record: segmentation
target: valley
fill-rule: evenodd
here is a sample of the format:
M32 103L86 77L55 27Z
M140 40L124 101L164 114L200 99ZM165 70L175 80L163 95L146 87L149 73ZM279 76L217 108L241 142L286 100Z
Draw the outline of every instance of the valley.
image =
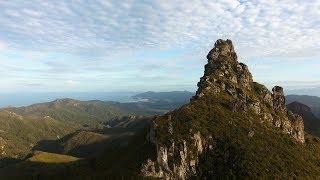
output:
M149 102L139 102L141 101L127 103L109 102L95 100L91 101L82 101L71 99L59 99L50 102L21 107L10 107L0 109L0 142L1 152L0 167L4 167L11 163L19 162L28 157L35 152L48 152L58 154L72 155L79 158L88 157L103 151L107 147L119 143L127 143L126 139L134 135L139 130L145 128L147 121L145 117L150 117L154 115L161 114L182 105L185 101L170 102L166 101L153 101L151 98Z

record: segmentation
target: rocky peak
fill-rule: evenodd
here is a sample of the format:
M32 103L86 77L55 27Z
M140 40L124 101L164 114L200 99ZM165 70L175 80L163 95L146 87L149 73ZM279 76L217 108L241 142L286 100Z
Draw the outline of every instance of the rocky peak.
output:
M197 175L196 167L199 161L199 156L203 153L212 150L215 144L211 134L206 134L200 130L189 129L189 131L186 130L187 124L182 124L185 120L189 118L189 126L193 123L197 124L199 119L191 117L185 117L181 119L178 117L185 112L193 112L192 116L198 117L198 114L202 114L202 109L197 109L191 105L198 104L206 104L210 102L215 103L216 106L208 106L213 109L207 109L203 112L208 112L218 110L226 113L237 113L243 117L247 117L250 123L263 123L267 126L274 126L294 138L299 142L304 142L304 125L301 116L294 114L286 109L283 90L280 86L275 86L272 93L263 85L253 81L252 76L247 65L238 62L236 53L231 40L224 40L218 39L213 48L207 55L208 62L205 66L204 74L198 83L198 89L195 96L191 99L190 106L186 105L180 113L169 112L168 114L154 120L149 132L148 137L149 141L154 144L157 150L157 157L153 160L149 159L143 166L141 172L145 176L151 176L164 179L183 179ZM248 138L255 138L255 130L249 128L248 133ZM233 121L221 118L226 121L232 126ZM211 119L211 117L205 117L201 116L201 118L206 118Z
M228 39L225 41L221 39L220 39L216 41L214 45L214 48L208 53L207 58L209 61L212 60L217 60L219 57L220 56L230 57L233 60L237 60L237 56L234 50L234 48L231 40Z
M299 141L304 142L303 123L302 118L288 111L285 104L285 98L283 88L279 86L275 86L272 90L272 93L263 85L253 82L252 76L248 68L248 66L243 63L237 61L237 56L231 40L224 40L218 39L214 45L213 49L207 55L208 62L205 66L204 74L198 83L198 89L195 96L191 99L194 100L199 99L206 95L219 97L220 94L227 94L232 97L228 105L233 112L250 113L250 110L257 114L262 116L261 118L277 127L282 129L286 133L290 134Z
M237 56L231 40L224 40L218 39L214 45L213 49L207 55L208 62L205 66L205 71L198 84L198 89L195 96L191 99L194 100L199 99L206 95L209 96L215 96L219 97L220 94L229 94L233 100L230 100L229 108L234 112L236 111L249 114L251 109L255 113L262 116L261 118L277 127L282 129L286 133L290 134L300 142L304 142L303 122L302 118L293 114L287 110L285 103L285 99L282 87L276 86L272 89L272 93L263 85L253 82L252 76L247 65L237 61Z
M224 40L219 39L215 43L213 49L209 52L207 56L208 62L205 66L204 76L200 78L200 82L198 84L198 88L195 98L200 97L207 93L211 93L216 94L222 91L226 90L232 94L237 95L233 93L235 93L237 85L243 87L246 89L251 89L252 77L251 73L249 71L248 67L243 63L239 63L237 60L237 56L233 46L232 41L228 39Z

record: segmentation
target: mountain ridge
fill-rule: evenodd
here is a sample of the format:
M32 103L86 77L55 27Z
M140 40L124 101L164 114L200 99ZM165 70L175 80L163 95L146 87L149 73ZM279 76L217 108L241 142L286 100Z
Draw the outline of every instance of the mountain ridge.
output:
M315 116L312 111L311 108L304 104L296 101L295 101L288 104L287 103L287 108L289 109L293 112L303 117L305 126L305 130L308 132L319 136L320 134L320 119Z
M306 105L311 108L312 111L316 117L320 118L320 97L316 96L302 95L288 95L286 96L287 102L288 104L295 101L302 103Z
M149 140L157 148L156 158L147 160L142 167L141 172L144 176L169 179L185 179L193 177L212 178L224 177L228 178L286 177L299 176L299 172L303 172L302 175L306 175L310 172L316 172L319 176L319 170L315 164L316 160L312 160L312 164L307 170L303 164L311 164L299 156L299 152L314 153L309 149L305 149L301 146L305 143L304 126L302 117L289 111L285 105L285 99L282 87L276 86L272 89L272 94L264 85L254 82L247 66L242 63L238 63L236 54L231 40L223 40L219 39L207 56L208 62L205 66L204 76L200 78L196 94L189 103L176 110L154 119L148 135ZM285 163L280 171L273 166L279 163ZM276 155L279 160L273 160L268 157L267 153ZM288 154L298 159L297 161L287 158ZM308 135L307 146L310 142ZM267 152L264 148L269 149Z

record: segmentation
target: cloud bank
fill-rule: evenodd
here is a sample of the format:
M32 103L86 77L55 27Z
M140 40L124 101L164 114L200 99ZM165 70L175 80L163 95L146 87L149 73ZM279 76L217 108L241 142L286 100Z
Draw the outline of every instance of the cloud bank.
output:
M114 1L86 1L82 0L74 1L44 1L40 0L24 1L11 0L13 1L1 1L0 6L2 10L0 19L1 29L1 39L14 48L28 48L36 50L61 51L84 54L91 53L110 53L120 50L155 48L170 48L185 47L196 49L209 46L216 39L220 37L233 39L237 43L238 49L242 51L245 56L250 56L249 52L251 48L255 49L256 55L303 55L318 54L320 45L320 1L314 0L305 1L295 0L272 1L268 0L246 1L231 0L201 1L196 0L186 1L138 1L134 0Z
M157 79L160 86L164 85L177 87L182 86L193 85L200 75L203 62L198 60L204 57L213 45L214 41L219 38L229 38L233 40L240 58L251 60L262 58L280 58L292 59L301 57L307 59L320 57L320 1L316 0L303 1L299 0L220 0L210 1L188 0L164 1L160 0L148 1L128 0L118 1L92 0L94 1L77 0L73 1L65 0L50 1L36 0L24 1L12 0L0 2L0 52L5 55L1 61L13 70L7 73L14 74L15 69L21 81L40 81L35 84L45 84L45 80L52 80L62 78L57 84L64 82L80 86L83 81L82 77L97 82L113 81L117 80L127 84L135 76L143 80L132 87L139 86L146 80ZM18 52L26 60L18 63L11 60L20 58L12 55ZM192 72L190 76L182 72L187 70ZM170 56L164 58L159 52ZM23 71L33 71L33 73L20 73ZM142 52L155 53L146 55ZM115 73L115 69L123 73ZM265 68L272 65L266 64ZM74 73L80 74L75 77ZM198 73L191 71L195 69Z

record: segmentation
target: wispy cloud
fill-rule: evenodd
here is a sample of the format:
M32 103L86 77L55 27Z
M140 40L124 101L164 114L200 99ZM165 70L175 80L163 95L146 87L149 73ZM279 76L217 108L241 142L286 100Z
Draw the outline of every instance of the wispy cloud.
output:
M6 43L5 43L0 40L0 51L3 51L7 49L7 47Z
M161 78L167 78L166 82L183 86L187 84L194 85L201 73L206 54L217 38L229 38L234 41L240 59L271 58L284 58L303 57L307 59L320 56L320 1L316 0L303 1L297 0L287 0L279 1L263 0L249 1L245 0L187 1L178 0L172 1L164 1L160 0L150 1L126 0L120 1L116 0L110 1L98 0L90 1L80 0L74 1L64 0L52 1L34 0L26 1L13 0L9 1L0 1L0 51L12 51L11 56L6 56L8 60L2 59L10 68L8 73L30 80L35 80L40 78L52 81L63 78L55 83L58 87L70 79L76 82L82 82L84 77L92 82L105 82L101 85L112 85L117 77L126 77L119 81L123 84L134 86L130 80L135 79L138 85L139 77L142 85L150 76L160 82ZM272 70L273 64L261 64L256 68L266 72ZM178 51L179 55L167 57L161 57L158 52L169 55L171 51ZM145 52L155 53L153 58L152 55L144 56ZM23 62L12 61L12 59L24 59ZM18 53L22 56L18 58L12 54ZM104 80L97 77L109 77Z
M318 80L307 80L301 81L297 80L299 81L278 81L270 83L266 83L267 87L268 85L270 89L274 86L274 83L279 84L285 88L285 90L305 89L314 88L319 88L320 86L320 81Z
M89 3L83 0L75 1L49 1L35 0L23 2L14 0L0 2L1 12L0 20L1 26L1 36L15 48L28 48L36 50L42 49L47 51L56 50L81 54L103 54L126 50L153 48L174 48L184 46L196 50L210 46L216 38L225 37L234 39L240 52L245 56L251 56L254 48L254 55L262 56L275 55L302 55L318 54L320 45L320 1L312 0L303 2L299 0L270 1L266 0L252 1L225 0L211 1L165 1L138 1L134 0L114 1L94 1Z

